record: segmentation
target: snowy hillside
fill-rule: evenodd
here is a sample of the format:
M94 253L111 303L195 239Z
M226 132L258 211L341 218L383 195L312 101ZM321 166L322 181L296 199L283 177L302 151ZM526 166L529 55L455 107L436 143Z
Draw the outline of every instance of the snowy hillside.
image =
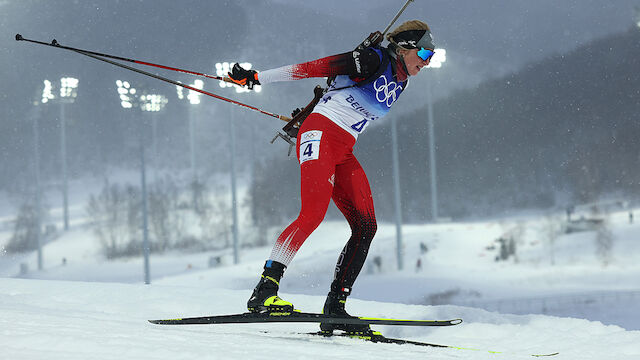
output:
M448 328L377 327L384 335L480 350L423 348L407 345L374 344L352 339L324 339L296 333L318 330L315 324L289 324L164 327L146 323L147 319L180 317L242 312L270 248L243 249L239 265L233 265L230 252L193 254L171 253L151 256L152 285L142 285L142 260L138 258L108 262L102 258L90 231L79 222L67 234L44 247L44 271L36 271L36 254L0 257L0 318L2 359L108 359L209 358L256 359L275 356L281 359L351 357L378 359L402 359L424 357L435 359L528 358L530 354L560 352L557 359L640 359L640 267L635 260L640 249L640 225L628 224L625 212L610 217L609 222L615 241L607 267L596 255L593 231L559 236L553 244L554 266L550 262L551 244L543 237L551 219L535 217L497 221L409 226L404 227L404 270L396 270L394 226L382 224L373 244L368 261L346 307L351 313L365 316L426 319L464 318L464 324ZM282 295L307 312L321 310L337 255L350 230L344 222L326 222L313 234L295 258L282 281ZM518 233L518 260L495 262L495 239L507 233ZM221 256L222 267L207 268L210 256ZM26 264L31 271L18 276L20 263ZM558 315L506 315L534 313ZM371 262L378 256L380 267Z
M640 252L640 224L630 223L626 212L613 213L607 220L614 243L606 262L597 253L596 232L590 231L548 237L561 225L562 215L535 215L479 222L408 225L403 228L403 270L397 269L395 226L381 223L367 261L346 308L352 313L364 316L427 319L464 318L464 324L448 328L376 327L386 335L479 350L442 349L366 343L360 340L315 338L297 333L317 330L317 324L289 324L164 327L150 324L145 320L242 312L271 247L241 249L239 265L234 265L231 250L189 254L173 252L151 255L151 285L143 285L142 258L107 261L100 252L100 244L88 226L83 205L72 206L72 229L43 247L44 269L37 272L37 255L33 253L0 256L0 346L6 359L104 359L211 358L262 358L272 355L282 359L347 357L403 359L428 356L435 359L527 358L531 354L560 352L559 359L640 359L640 265L637 260ZM348 225L340 220L324 222L300 250L282 280L282 295L304 311L321 311L337 256L349 234ZM516 256L496 262L500 249L497 238L513 238L517 245ZM10 217L6 217L0 230L0 243L10 236ZM59 224L60 209L52 209L53 220ZM221 265L210 268L210 259L220 257ZM87 194L73 202L82 205Z

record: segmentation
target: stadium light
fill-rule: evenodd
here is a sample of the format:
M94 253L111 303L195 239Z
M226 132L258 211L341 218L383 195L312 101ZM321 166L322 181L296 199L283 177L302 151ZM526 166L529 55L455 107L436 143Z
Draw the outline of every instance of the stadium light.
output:
M162 110L169 100L163 95L155 94L148 94L140 96L140 107L142 111L151 112L158 112Z
M119 97L121 101L121 106L126 109L132 108L134 104L136 89L132 87L128 81L117 80L116 83L118 90Z
M434 50L434 53L430 61L429 65L426 66L426 68L438 68L442 67L442 65L446 60L446 50L444 49L438 48Z
M53 88L52 83L48 80L44 79L44 87L43 89L41 103L45 104L51 100L55 99L55 97L53 94Z
M176 85L177 96L179 100L183 100L184 98L184 88Z
M77 91L79 80L75 78L69 77L61 78L60 98L66 100L66 102L73 102L77 96Z
M190 104L195 105L200 104L200 98L202 94L198 92L193 90L189 90L187 97L188 101L189 100ZM204 82L197 78L191 86L197 89L202 90L204 86Z

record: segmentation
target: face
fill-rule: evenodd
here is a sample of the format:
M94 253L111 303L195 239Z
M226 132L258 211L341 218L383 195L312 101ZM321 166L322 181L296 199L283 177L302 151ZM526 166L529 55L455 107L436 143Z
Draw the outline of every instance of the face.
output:
M424 60L417 55L418 49L413 49L409 50L405 50L403 57L409 75L413 76L417 75L422 68L430 63L430 59Z

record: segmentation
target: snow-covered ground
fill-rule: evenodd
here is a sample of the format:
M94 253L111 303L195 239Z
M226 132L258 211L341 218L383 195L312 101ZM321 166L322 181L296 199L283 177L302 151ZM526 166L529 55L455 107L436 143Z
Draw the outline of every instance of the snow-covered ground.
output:
M0 358L13 359L179 359L210 358L253 359L272 357L280 359L357 357L364 359L405 359L412 358L451 359L528 358L530 354L560 352L557 359L640 359L640 224L630 224L625 211L608 218L614 241L607 265L596 254L595 231L558 236L552 247L547 235L557 220L535 216L478 222L404 226L404 269L397 270L395 228L389 224L381 224L367 262L347 307L352 314L380 317L428 319L464 318L464 324L445 328L378 327L385 335L476 349L472 350L443 349L369 343L351 339L326 339L297 334L318 329L314 324L227 325L170 327L148 324L147 319L242 312L270 248L241 249L240 263L234 266L230 252L191 254L170 253L151 256L152 285L143 285L142 258L107 261L99 254L99 243L77 217L68 233L44 247L44 270L37 272L37 254L0 255ZM302 247L283 278L281 295L306 311L321 311L337 256L350 232L345 222L324 222ZM494 240L508 232L518 239L517 258L495 263ZM209 258L221 255L222 266L209 268ZM26 264L30 272L20 275L20 264ZM377 256L380 266L373 265Z
M208 326L197 325L177 327L153 325L145 321L150 318L242 311L242 304L246 299L246 291L199 286L198 282L179 285L151 285L3 279L0 283L0 314L2 355L7 359L250 359L276 358L281 359L331 359L342 358L379 359L406 359L419 358L442 359L523 359L535 354L559 351L558 359L640 359L640 333L585 320L537 315L506 315L470 308L451 306L421 306L354 300L350 307L368 315L423 319L462 317L466 322L458 326L446 328L379 328L386 334L430 342L456 345L480 350L437 349L400 345L373 344L351 339L324 339L296 333L317 330L314 324L271 324L265 325L243 324ZM323 299L317 296L289 295L299 307L309 309L320 308ZM491 354L489 350L503 353Z

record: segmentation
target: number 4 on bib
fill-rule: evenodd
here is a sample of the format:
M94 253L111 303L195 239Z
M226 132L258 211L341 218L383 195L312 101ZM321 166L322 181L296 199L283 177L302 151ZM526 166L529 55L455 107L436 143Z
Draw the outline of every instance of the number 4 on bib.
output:
M305 161L318 159L320 154L320 148L322 133L322 131L316 130L303 133L300 138L300 164L304 163Z

